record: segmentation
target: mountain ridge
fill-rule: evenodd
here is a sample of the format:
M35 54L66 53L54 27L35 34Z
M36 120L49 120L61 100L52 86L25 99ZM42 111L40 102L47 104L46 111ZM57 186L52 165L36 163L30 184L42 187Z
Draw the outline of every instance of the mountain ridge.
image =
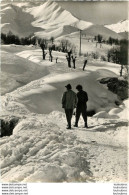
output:
M113 36L113 38L117 38L122 39L120 38L127 37L125 34L118 34L122 31L121 29L123 25L125 30L126 26L127 20L120 21L120 22L116 24L106 25L97 25L80 19L76 17L68 11L62 8L57 2L48 1L44 3L12 3L14 4L9 3L5 4L5 2L2 6L1 13L2 18L1 21L2 32L7 34L10 30L14 34L19 36L22 37L28 36L33 34L34 35L41 38L46 38L48 39L52 37L56 38L69 34L73 33L79 30L82 30L88 34L94 35L101 34L105 36L107 38L111 36Z

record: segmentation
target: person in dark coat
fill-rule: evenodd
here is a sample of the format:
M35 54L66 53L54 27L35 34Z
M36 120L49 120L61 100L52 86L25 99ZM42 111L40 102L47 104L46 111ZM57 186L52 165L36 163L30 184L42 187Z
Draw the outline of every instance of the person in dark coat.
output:
M73 126L78 127L78 124L81 113L83 118L83 119L85 123L84 127L88 128L87 121L87 106L88 96L87 92L83 91L83 89L81 85L77 85L76 88L78 91L77 95L78 103L77 101L76 116L75 125Z
M69 84L65 86L67 90L68 91L64 92L62 99L62 108L66 109L65 110L66 117L68 125L67 129L71 129L71 121L73 113L74 108L76 107L77 101L77 96L75 92L71 90L73 89L72 88L70 84Z
M85 68L87 63L87 57L85 57L84 60L83 70L83 72Z

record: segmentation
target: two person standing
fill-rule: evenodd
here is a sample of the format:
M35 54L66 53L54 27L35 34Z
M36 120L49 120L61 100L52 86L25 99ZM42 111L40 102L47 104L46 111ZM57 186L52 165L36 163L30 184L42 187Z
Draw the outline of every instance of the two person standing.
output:
M68 91L64 92L62 99L62 106L65 110L66 117L68 124L68 125L67 129L71 129L71 121L73 113L74 108L76 108L76 114L75 125L73 126L78 127L78 124L81 113L83 118L83 119L85 123L85 125L84 127L88 128L87 123L87 106L86 104L88 100L88 97L87 92L83 91L83 89L81 85L77 85L76 88L78 91L77 95L73 90L72 92L72 88L70 84L66 85L68 86L65 86L67 90Z

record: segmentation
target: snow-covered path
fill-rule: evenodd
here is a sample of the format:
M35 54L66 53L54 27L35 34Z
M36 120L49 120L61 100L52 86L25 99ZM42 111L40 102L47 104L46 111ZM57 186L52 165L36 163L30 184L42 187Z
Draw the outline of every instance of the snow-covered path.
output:
M128 178L128 171L127 173L128 167L128 135L129 131L128 126L128 122L125 120L106 119L93 117L89 117L88 120L89 129L83 128L83 122L82 117L79 124L79 128L73 128L71 131L76 137L79 143L85 145L85 149L88 150L87 157L87 159L89 163L90 170L93 175L92 176L92 180L96 181L97 182L127 182ZM64 124L62 123L64 130L64 132L65 130L66 123L64 119ZM74 123L74 118L73 120L73 125Z
M125 145L120 144L119 142L115 142L115 137L117 133L116 131L122 131L120 128L116 128L114 123L113 127L109 127L113 125L111 124L109 125L103 124L98 127L93 129L86 130L86 132L82 131L77 132L77 136L81 143L81 140L84 144L85 142L85 147L88 149L89 153L88 158L90 163L91 171L92 172L96 182L108 182L106 181L115 182L127 182L128 174L127 175L128 165L127 166L128 159L127 142L127 138L123 138L121 139L125 139L126 143ZM123 131L123 133L127 134L127 123L121 122Z

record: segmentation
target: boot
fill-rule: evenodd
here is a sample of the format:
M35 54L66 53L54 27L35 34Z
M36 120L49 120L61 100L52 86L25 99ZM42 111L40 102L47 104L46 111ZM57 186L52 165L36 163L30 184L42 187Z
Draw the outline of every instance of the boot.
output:
M78 127L78 125L79 124L75 123L74 127Z
M88 128L87 122L86 124L85 122L84 128Z
M69 126L65 129L71 129L71 126Z

